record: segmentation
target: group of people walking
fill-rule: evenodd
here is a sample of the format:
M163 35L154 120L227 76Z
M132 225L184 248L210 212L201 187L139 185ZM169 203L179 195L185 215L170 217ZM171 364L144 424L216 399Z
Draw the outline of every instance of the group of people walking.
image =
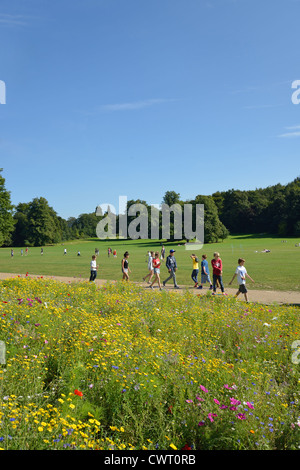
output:
M163 245L161 252L155 251L148 251L148 274L142 278L144 282L149 282L149 288L153 289L154 284L157 283L160 290L164 287L168 281L172 280L175 289L179 289L176 278L177 264L174 249L170 249L169 254L165 261L165 249ZM193 266L191 277L194 283L194 287L198 289L203 289L203 285L208 283L212 292L212 296L216 294L217 286L221 289L222 294L226 296L222 276L223 269L222 260L219 253L215 252L211 261L212 271L212 281L210 275L209 266L206 253L202 255L201 263L199 268L199 258L194 253L190 256L192 260ZM230 286L236 276L238 284L238 290L235 295L236 298L240 293L244 294L246 301L248 301L246 282L246 276L254 283L254 280L249 276L245 267L245 259L239 258L237 267L232 279L229 283ZM121 268L123 276L122 279L129 282L129 275L131 272L129 266L129 252L125 251L121 264ZM92 255L90 281L95 281L97 274L98 266L96 262L96 255ZM160 273L161 263L164 262L169 274L166 279L161 282ZM201 279L199 283L198 276L201 268Z
M191 277L194 283L194 287L198 289L203 289L203 284L209 283L212 294L215 295L218 286L221 290L222 294L226 296L222 276L223 269L222 260L219 253L215 252L211 261L212 271L213 269L212 282L210 277L209 266L206 253L202 255L201 266L201 279L200 283L198 282L199 266L199 258L194 253L190 256L192 260L193 266ZM149 287L153 289L153 285L157 282L161 290L160 269L161 262L159 256L159 252L148 252L148 266L149 274L142 279L145 281L149 278ZM254 280L249 276L245 267L245 259L239 257L238 261L238 265L232 279L229 283L230 286L236 276L237 278L239 288L235 295L236 298L241 293L245 294L244 295L247 302L248 298L246 284L246 276L254 283ZM176 279L177 264L175 256L174 257L175 250L171 249L169 255L166 260L166 268L168 269L169 275L162 283L164 287L170 279L173 279L174 288L179 289ZM162 261L164 258L162 255L161 257ZM152 282L151 281L154 275L154 278Z

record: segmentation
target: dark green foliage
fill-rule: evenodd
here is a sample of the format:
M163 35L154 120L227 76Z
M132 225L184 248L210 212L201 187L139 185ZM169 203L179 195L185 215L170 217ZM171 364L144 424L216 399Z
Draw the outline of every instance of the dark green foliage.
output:
M0 169L0 246L4 245L9 245L11 241L11 234L13 230L14 226L14 222L12 213L13 207L11 203L10 196L10 192L6 190L5 185L5 179L1 176L2 169Z

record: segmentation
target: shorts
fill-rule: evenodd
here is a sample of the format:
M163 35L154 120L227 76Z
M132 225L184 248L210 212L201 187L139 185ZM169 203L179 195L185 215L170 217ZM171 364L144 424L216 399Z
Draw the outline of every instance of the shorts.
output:
M154 274L160 274L160 268L154 268Z
M211 283L210 277L209 274L201 274L201 284L208 282Z
M247 293L247 289L245 285L246 284L240 284L239 287L239 292L244 293L244 294Z
M124 273L128 273L128 268L123 268L122 272Z

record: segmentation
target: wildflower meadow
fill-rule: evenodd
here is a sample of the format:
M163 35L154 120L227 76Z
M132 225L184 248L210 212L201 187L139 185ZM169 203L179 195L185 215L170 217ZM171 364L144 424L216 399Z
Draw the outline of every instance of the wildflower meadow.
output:
M0 366L0 448L12 450L95 449L102 450L177 450L298 449L300 433L299 388L299 364L292 359L292 343L300 339L299 307L239 302L229 296L194 295L188 292L181 294L171 291L151 291L132 283L108 283L101 287L85 281L75 284L27 276L2 281L0 285L0 339L6 346L5 361Z

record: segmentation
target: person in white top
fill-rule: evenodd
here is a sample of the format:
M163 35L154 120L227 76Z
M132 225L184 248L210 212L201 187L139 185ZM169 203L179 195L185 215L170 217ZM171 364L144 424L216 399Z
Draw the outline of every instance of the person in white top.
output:
M90 281L95 281L97 274L97 270L99 266L96 263L96 256L94 255L92 255L92 260L90 264Z
M235 299L240 293L244 293L245 299L248 303L248 298L246 284L246 275L253 283L255 282L248 274L246 269L244 265L245 263L245 259L239 258L238 261L238 266L232 279L229 283L229 285L231 285L235 277L237 277L239 288L236 294L235 295Z
M148 266L149 274L142 278L145 282L148 277L149 279L148 283L151 283L151 280L154 274L153 261L154 256L154 252L153 251L149 252L148 253Z

